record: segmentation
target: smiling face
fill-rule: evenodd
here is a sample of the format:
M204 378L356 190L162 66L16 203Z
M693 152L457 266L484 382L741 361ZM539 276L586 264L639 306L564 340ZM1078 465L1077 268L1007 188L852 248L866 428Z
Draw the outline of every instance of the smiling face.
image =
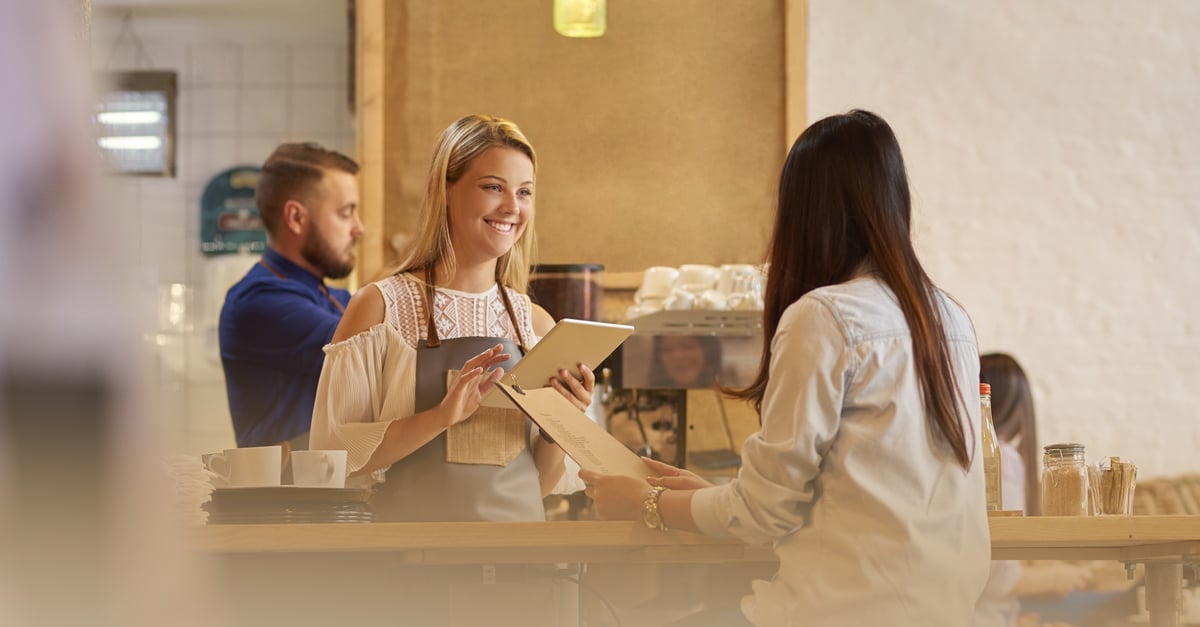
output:
M494 262L509 251L522 235L534 217L534 166L528 156L515 149L503 147L492 147L479 154L469 165L460 179L448 186L446 193L451 241L457 263L463 266Z

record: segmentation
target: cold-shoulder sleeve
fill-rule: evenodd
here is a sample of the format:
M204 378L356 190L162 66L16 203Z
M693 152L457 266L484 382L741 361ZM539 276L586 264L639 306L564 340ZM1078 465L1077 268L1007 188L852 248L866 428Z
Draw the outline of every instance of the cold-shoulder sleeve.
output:
M318 386L313 413L310 446L314 449L348 450L347 471L354 472L365 466L380 443L390 422L413 414L415 403L415 373L416 353L390 324L381 323L348 339L324 347L325 359ZM373 482L382 481L386 468L372 472Z

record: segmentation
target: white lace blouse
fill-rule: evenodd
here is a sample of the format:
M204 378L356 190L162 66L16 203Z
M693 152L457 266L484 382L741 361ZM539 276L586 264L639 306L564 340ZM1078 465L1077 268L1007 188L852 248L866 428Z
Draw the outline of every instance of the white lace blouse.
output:
M410 274L394 275L372 284L381 294L385 303L385 321L348 339L323 347L326 357L318 385L309 446L314 449L343 449L348 451L347 472L354 472L364 467L382 440L388 425L392 420L413 415L415 407L416 346L427 334L423 300L424 282ZM434 320L440 339L478 336L518 338L497 285L482 294L437 288L433 305ZM523 337L531 347L538 339L532 327L532 306L528 296L506 288ZM383 481L387 468L374 471L369 478L352 478L347 484L360 485Z

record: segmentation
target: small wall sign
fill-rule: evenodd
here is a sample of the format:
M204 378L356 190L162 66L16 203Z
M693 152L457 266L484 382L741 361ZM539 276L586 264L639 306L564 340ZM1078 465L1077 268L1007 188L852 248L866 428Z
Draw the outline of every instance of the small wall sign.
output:
M201 252L207 255L235 253L243 248L252 253L260 253L265 250L267 238L255 201L255 191L261 172L261 168L250 166L239 166L224 171L213 177L205 187L201 200Z

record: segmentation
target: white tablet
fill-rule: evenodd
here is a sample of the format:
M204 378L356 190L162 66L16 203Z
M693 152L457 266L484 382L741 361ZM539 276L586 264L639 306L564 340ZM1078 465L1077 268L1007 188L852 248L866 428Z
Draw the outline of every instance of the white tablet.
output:
M577 372L578 364L582 363L594 371L605 358L609 355L634 331L634 327L629 325L605 323L563 318L502 378L505 383L533 389L548 385L549 379L558 375L558 370L565 369L572 373ZM484 405L512 407L511 400L494 390L485 398Z

